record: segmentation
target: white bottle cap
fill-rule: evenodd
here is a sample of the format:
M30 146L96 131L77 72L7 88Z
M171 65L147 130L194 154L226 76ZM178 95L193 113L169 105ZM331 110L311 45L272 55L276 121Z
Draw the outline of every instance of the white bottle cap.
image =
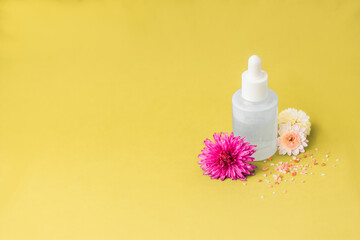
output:
M248 70L242 73L242 97L249 101L256 102L264 100L267 96L268 92L268 76L266 72L261 70L261 60L258 56L254 55L249 58L248 63Z

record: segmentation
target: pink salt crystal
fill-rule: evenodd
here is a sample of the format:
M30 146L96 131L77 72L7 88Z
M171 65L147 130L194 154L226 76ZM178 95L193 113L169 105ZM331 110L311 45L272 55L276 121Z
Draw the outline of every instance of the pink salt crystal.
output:
M296 176L296 172L294 171L291 172L292 176Z
M305 174L304 175L308 173L306 171L302 171L301 174Z
M275 184L279 184L279 182L277 181L274 182Z
M264 174L263 176L266 177L268 175Z
M263 167L264 172L265 171L268 170L268 167Z
M271 173L271 171L268 171L269 176Z
M305 158L308 156L305 154L302 156Z
M246 183L244 181L243 185L246 186Z
M256 181L260 182L263 180L259 179Z
M288 173L290 170L289 169L295 166L293 164L285 163L281 165L276 167L275 170L279 172L286 173Z
M315 148L315 151L318 151L318 148Z
M305 181L303 180L300 182L305 183Z
M330 157L328 156L330 155L325 155L326 158Z
M272 185L270 184L267 186L270 188L272 188Z
M283 190L283 193L286 193L287 191L288 190Z
M322 162L321 166L325 166L327 164L323 163Z
M309 164L305 164L305 167L309 167Z
M308 156L312 156L311 152L310 154L309 152Z
M294 155L292 159L295 160L297 159Z

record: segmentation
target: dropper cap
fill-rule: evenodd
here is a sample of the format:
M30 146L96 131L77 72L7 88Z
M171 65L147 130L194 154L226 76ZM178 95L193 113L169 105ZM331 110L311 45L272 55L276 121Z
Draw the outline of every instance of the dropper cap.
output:
M248 101L257 102L264 100L267 96L268 92L268 76L266 72L261 69L261 60L257 55L252 55L248 61L248 70L242 73L242 97Z

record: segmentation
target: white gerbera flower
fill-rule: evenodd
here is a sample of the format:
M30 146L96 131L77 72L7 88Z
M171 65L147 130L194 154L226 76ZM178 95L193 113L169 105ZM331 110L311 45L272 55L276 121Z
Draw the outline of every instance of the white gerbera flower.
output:
M305 135L310 135L311 128L311 124L309 120L310 117L304 112L301 110L297 110L293 108L288 108L279 113L278 120L278 124L285 124L290 121L291 125L298 124L299 124L300 127L305 128Z
M297 155L301 152L305 152L304 146L305 147L309 146L307 144L308 140L306 138L305 132L305 128L301 127L297 122L293 126L290 121L285 124L280 124L279 127L279 136L277 140L277 144L280 156L281 155L283 155L288 154L289 156L293 154L293 155Z

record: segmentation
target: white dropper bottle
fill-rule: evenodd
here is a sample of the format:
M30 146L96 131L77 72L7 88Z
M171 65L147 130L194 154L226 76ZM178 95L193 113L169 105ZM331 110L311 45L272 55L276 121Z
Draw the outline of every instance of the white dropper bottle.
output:
M271 157L276 152L277 126L278 98L275 92L268 88L268 76L266 72L261 69L261 60L258 56L254 55L248 59L248 70L242 74L242 88L235 92L232 98L233 122L233 131L236 136L246 137L246 141L250 142L253 145L257 145L256 151L253 157L255 157L255 161L263 160Z

